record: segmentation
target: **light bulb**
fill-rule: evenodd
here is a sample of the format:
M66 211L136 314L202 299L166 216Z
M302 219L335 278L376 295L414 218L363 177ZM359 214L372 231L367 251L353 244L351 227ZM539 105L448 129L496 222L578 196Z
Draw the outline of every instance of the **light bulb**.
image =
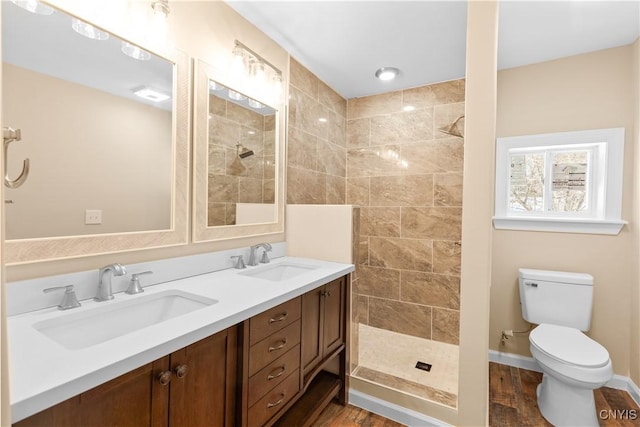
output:
M145 61L150 60L151 54L137 46L125 41L122 41L121 46L121 51L126 55L137 60Z
M72 27L74 31L88 38L95 40L105 40L109 38L109 33L96 28L96 27L81 20L73 17L72 22Z
M230 89L229 88L228 93L229 98L234 100L239 101L247 99L247 97L237 92Z
M153 11L151 22L151 37L152 41L162 44L166 42L167 36L167 22L169 11L168 0L161 0L159 1L154 1L151 6Z
M232 52L232 58L230 66L230 72L233 77L240 78L244 77L246 73L245 60L245 56L243 51L240 47L236 46Z
M55 10L51 7L43 4L36 0L11 0L11 2L20 7L32 13L42 15L51 15Z

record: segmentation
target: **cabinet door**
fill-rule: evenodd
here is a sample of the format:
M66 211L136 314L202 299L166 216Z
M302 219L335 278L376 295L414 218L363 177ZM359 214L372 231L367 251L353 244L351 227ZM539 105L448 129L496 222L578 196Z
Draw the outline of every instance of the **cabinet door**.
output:
M173 375L171 382L169 412L169 425L173 427L204 426L234 426L235 411L237 336L237 327L232 327L171 354L171 368Z
M303 377L315 367L322 360L322 324L321 320L322 300L322 288L319 288L302 295L301 332L301 364Z
M324 299L323 338L323 357L326 357L330 353L338 348L344 342L345 300L345 279L341 278L331 282L325 286L322 295Z
M32 416L13 425L22 427L31 426L146 426L163 427L167 425L166 408L166 399L168 395L168 388L161 386L157 380L157 376L168 366L168 356L155 362L143 366ZM165 399L159 406L157 399Z

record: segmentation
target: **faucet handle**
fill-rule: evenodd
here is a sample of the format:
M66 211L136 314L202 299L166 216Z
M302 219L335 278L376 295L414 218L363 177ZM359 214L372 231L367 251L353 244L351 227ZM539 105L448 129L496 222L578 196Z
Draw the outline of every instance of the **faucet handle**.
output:
M145 272L133 273L128 287L125 293L130 294L135 294L144 292L144 290L141 285L138 276L142 275L151 274L154 272L152 271L143 271Z
M59 286L42 289L44 293L47 293L63 289L65 290L62 301L58 306L58 310L65 310L73 308L80 307L81 305L76 296L74 289L74 285L68 285L64 286Z
M232 259L236 259L237 257L237 261L235 263L234 268L239 269L245 269L246 267L245 262L244 264L243 256L241 255L236 255L238 256L233 256L229 257Z
M269 257L268 256L268 251L272 250L270 249L266 249L266 247L261 258L260 263L269 263L270 261Z

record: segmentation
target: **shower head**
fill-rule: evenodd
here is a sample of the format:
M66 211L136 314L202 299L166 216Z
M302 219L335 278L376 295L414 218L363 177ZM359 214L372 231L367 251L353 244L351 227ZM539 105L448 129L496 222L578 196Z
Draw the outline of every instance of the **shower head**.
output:
M254 151L249 149L245 147L239 143L236 144L238 156L241 159L243 159L251 156L254 155Z
M464 138L464 136L458 125L458 122L466 116L462 115L458 117L449 125L441 127L438 130L443 133L454 136Z

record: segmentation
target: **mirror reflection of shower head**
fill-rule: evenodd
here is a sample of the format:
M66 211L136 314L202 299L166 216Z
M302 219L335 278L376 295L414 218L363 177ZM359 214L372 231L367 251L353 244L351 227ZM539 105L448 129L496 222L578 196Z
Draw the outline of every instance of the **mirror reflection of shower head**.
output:
M438 130L443 133L454 136L464 138L464 136L462 132L458 126L458 122L466 116L462 115L458 117L449 125L441 127Z
M236 146L237 148L238 157L242 159L249 157L253 155L254 155L254 151L249 149L245 147L239 143L238 142Z

